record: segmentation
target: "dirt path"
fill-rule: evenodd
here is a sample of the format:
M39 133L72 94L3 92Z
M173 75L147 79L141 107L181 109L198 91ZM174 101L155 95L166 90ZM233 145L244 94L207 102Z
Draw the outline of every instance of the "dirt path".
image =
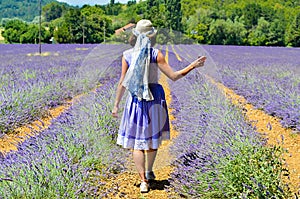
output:
M32 123L28 125L18 128L14 130L14 133L7 134L3 136L0 140L0 153L4 154L11 151L16 151L17 149L17 144L22 142L26 140L28 137L33 136L38 132L40 132L48 128L51 123L52 119L57 117L65 110L69 107L68 105L66 106L60 106L53 109L49 110L49 115L48 117L44 117L41 121L35 121Z
M16 151L18 143L22 143L23 142L30 137L33 136L46 129L51 125L52 120L56 118L69 108L74 103L78 100L79 100L82 95L79 95L68 101L63 105L59 106L49 110L49 112L48 116L44 117L40 120L35 121L30 124L21 127L14 130L14 132L9 134L5 134L1 139L0 137L0 153L5 154L11 151Z
M129 156L130 162L127 171L115 177L108 180L106 185L106 189L114 189L114 192L110 193L107 198L112 198L116 199L121 198L125 198L136 199L140 198L147 199L167 199L171 197L169 196L176 197L177 193L167 192L166 189L169 184L168 180L173 169L171 165L173 158L169 152L169 148L172 143L172 139L176 137L178 133L174 128L170 121L171 135L171 139L168 141L163 142L163 143L159 149L156 158L153 169L155 173L156 177L155 182L151 184L151 190L147 193L141 194L139 189L140 181L138 174L132 161ZM167 104L170 104L172 100L169 85L167 81L167 77L165 75L161 75L159 82L163 87L165 92ZM171 121L175 119L172 114L172 110L169 106L169 115ZM166 51L166 59L168 62L168 48Z
M293 193L297 193L300 189L299 190L300 182L300 135L294 132L290 129L284 128L280 123L280 119L275 117L270 116L263 111L255 109L251 104L247 103L245 98L234 93L234 91L230 89L219 83L214 82L224 93L230 100L231 98L232 103L242 108L243 109L247 119L251 124L257 128L257 132L261 133L264 136L268 139L268 145L274 145L281 146L289 151L284 157L288 168L290 173L290 179L285 179L291 186Z
M156 177L156 182L152 183L150 192L141 194L139 189L140 181L138 174L133 163L134 162L130 162L128 168L127 166L127 171L115 177L108 180L106 185L106 189L115 189L107 198L116 198L114 199L122 198L139 199L137 198L152 199L168 199L169 197L168 193L165 190L169 184L168 180L172 171L172 167L170 165L172 158L169 152L169 147L172 143L172 139L178 135L171 124L171 141L164 141L158 152L154 165L153 169L155 173ZM170 104L171 98L169 87L165 76L160 80L160 84L162 84L166 93L167 103ZM170 120L174 119L171 113L170 115ZM169 114L173 111L169 109ZM130 157L129 156L129 161L132 161ZM175 193L171 194L175 196Z

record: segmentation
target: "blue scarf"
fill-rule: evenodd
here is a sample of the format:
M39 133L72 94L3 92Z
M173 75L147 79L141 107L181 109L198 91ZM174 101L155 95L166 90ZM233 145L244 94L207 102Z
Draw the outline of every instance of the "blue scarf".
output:
M147 35L151 34L154 32L154 28L150 31L145 33L139 33L137 30L133 31L133 33L137 36L137 40L135 45L133 49L132 61L130 66L127 71L124 79L122 84L132 95L137 97L140 102L143 98L147 101L149 101L154 100L153 96L149 88L148 83L149 85L148 78L149 74L150 58L150 52L151 42L148 36Z

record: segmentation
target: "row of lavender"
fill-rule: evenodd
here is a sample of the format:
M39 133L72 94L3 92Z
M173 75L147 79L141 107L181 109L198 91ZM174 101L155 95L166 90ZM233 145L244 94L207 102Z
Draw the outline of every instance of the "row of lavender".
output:
M268 149L263 147L252 127L244 122L241 112L227 102L215 87L199 74L195 73L188 76L179 83L172 84L175 102L173 106L176 111L177 122L176 126L182 132L173 149L174 153L178 158L175 164L177 168L173 175L172 185L185 196L206 198L239 196L249 198L262 194L268 198L286 196L288 192L279 177L282 171L281 162L279 161L280 149L274 148ZM114 137L117 126L116 121L111 119L110 112L112 103L109 99L114 95L114 87L119 73L115 69L120 66L116 64L107 68L103 75L109 80L96 94L92 93L83 98L70 110L57 119L48 130L20 145L18 152L10 154L0 161L0 198L85 198L98 197L104 195L101 179L106 175L122 169L120 150L114 146ZM196 55L194 50L189 51L177 48L188 61L178 62L175 55L170 54L170 63L174 66L183 67ZM183 170L190 171L187 175L183 175ZM214 70L202 68L209 72L214 73ZM113 164L112 160L118 161ZM112 159L111 154L115 154Z
M105 75L109 80L96 90L84 96L68 110L56 119L49 128L36 136L28 139L18 146L19 151L9 153L4 157L0 157L0 198L14 199L17 198L101 198L107 194L104 189L104 180L114 173L119 172L123 169L125 152L115 144L115 138L118 122L117 120L113 119L110 113L113 101L111 100L115 94L115 86L119 76L117 72L120 67L120 59L118 59L106 70Z
M113 45L43 45L43 52L40 57L36 52L39 45L1 45L0 56L1 61L0 68L0 134L9 132L14 129L46 115L49 108L65 103L66 99L70 99L79 94L88 91L96 86L100 79L106 79L103 75L108 65L121 54L121 51L128 47L122 44L117 47Z
M241 110L231 104L215 85L206 76L219 75L211 65L213 60L208 59L205 67L197 70L178 82L172 83L171 86L173 101L172 105L176 119L174 126L179 130L180 134L176 139L171 150L176 158L174 165L176 168L172 175L171 186L184 197L191 198L287 198L291 196L288 185L284 184L280 177L284 174L288 174L282 164L281 159L282 149L277 147L264 147L264 140L257 134L252 126L246 123ZM175 49L181 56L182 61L180 63L175 55L171 56L169 61L171 65L179 69L185 66L197 56L206 52L198 46L191 48L182 48L182 46L176 46Z
M257 109L262 109L271 115L279 117L283 126L294 129L296 131L300 131L300 48L259 47L226 46L203 46L207 54L213 58L220 74L220 81L228 87L234 90L236 93L245 97L249 103L253 104ZM185 49L192 46L181 46Z

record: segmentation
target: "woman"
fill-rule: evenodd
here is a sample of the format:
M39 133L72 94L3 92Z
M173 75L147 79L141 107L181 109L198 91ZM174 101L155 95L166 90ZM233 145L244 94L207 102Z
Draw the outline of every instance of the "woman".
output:
M117 144L129 149L133 149L133 159L141 179L140 191L143 193L149 191L148 181L156 179L152 169L157 151L162 141L170 139L170 132L169 119L164 91L162 87L158 82L158 69L169 78L174 81L178 80L186 75L195 68L203 66L206 59L204 56L198 58L182 70L174 71L166 61L164 56L161 51L152 47L155 42L156 31L149 20L142 19L137 24L130 41L134 48L128 50L123 53L122 62L122 70L116 93L116 97L112 113L113 117L118 117L119 104L126 89L129 91L118 134ZM145 166L145 161L147 165Z

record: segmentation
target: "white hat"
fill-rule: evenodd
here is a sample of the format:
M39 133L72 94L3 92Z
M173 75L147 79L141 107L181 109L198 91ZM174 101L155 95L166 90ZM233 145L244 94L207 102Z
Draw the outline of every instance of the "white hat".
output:
M137 34L144 33L148 33L147 35L148 37L152 37L156 35L157 31L153 26L151 21L149 20L143 19L139 21L138 20L138 24L137 22L135 29L134 27L133 32L137 37Z

